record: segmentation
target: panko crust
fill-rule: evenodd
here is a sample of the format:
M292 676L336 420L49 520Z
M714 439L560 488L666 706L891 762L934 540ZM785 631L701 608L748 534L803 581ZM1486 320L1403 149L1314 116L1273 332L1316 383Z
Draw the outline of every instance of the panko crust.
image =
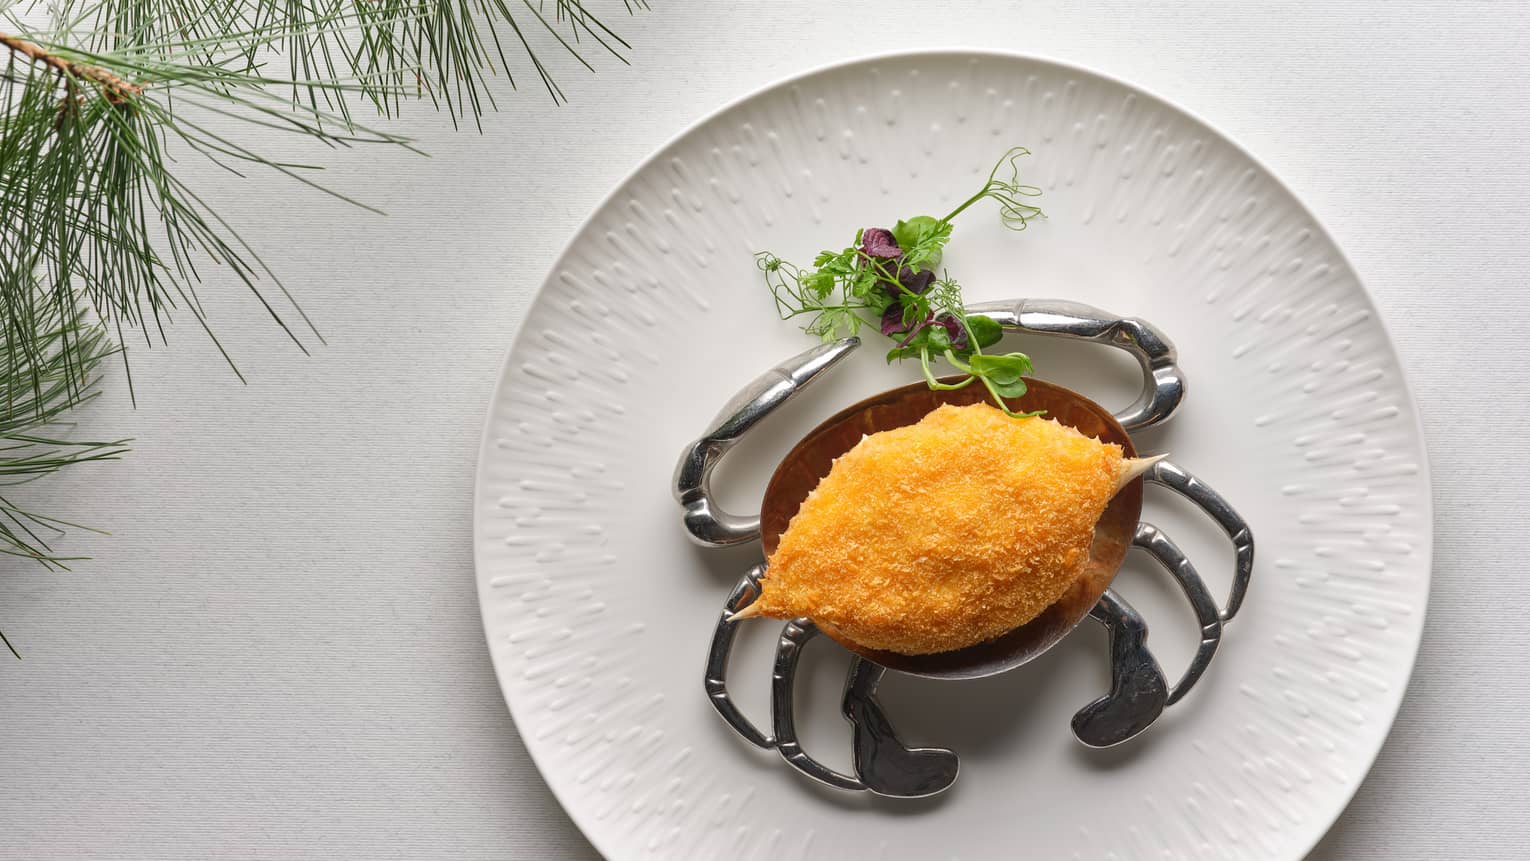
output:
M1015 419L987 404L943 405L914 425L870 435L834 462L830 472L803 502L770 558L757 613L778 618L811 617L866 648L916 655L959 649L996 638L1031 620L1061 597L1085 569L1095 526L1126 468L1121 449L1044 418Z

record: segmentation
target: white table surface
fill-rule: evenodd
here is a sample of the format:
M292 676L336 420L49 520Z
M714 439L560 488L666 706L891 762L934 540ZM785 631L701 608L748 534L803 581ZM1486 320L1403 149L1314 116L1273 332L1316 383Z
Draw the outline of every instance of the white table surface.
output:
M470 491L482 414L507 341L556 252L607 190L653 148L725 102L805 68L888 48L974 46L1044 54L1117 74L1189 107L1250 148L1295 188L1351 256L1391 326L1425 417L1437 502L1434 585L1422 652L1398 721L1374 771L1314 856L1318 859L1522 858L1530 841L1526 641L1530 575L1520 563L1530 468L1503 434L1530 421L1524 315L1530 255L1530 7L1510 2L1012 2L655 2L655 11L618 25L635 46L631 70L605 61L594 78L561 64L572 105L555 109L533 89L498 87L502 110L476 135L420 108L392 127L422 139L430 160L380 149L330 157L329 183L392 213L376 218L269 177L244 182L188 167L224 193L226 211L298 293L331 342L304 358L225 279L208 288L216 325L251 381L241 387L187 319L174 329L171 350L133 351L139 409L131 409L120 373L82 414L83 433L137 438L131 457L30 488L22 498L115 534L72 538L66 548L96 557L63 575L0 562L0 625L26 655L0 661L0 856L8 858L589 858L595 855L537 777L501 698L482 639L470 554Z

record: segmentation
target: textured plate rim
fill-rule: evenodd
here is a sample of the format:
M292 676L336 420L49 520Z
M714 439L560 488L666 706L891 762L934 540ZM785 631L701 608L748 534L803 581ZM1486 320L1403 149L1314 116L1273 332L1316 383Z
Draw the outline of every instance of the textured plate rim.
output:
M1389 325L1364 279L1327 227L1285 180L1237 139L1196 112L1158 92L1106 72L1042 54L964 47L934 47L869 53L817 66L768 82L726 102L690 122L653 149L613 184L580 222L546 270L525 307L529 310L542 300L552 276L574 250L574 241L600 212L604 211L621 191L675 145L725 113L768 93L829 72L875 63L944 58L992 59L1046 64L1073 74L1089 76L1149 97L1200 124L1254 166L1296 203L1354 278L1360 298L1379 323L1381 337L1395 360L1404 401L1411 415L1418 444L1424 495L1422 515L1428 526L1423 543L1423 600L1418 609L1406 669L1386 708L1386 729L1366 759L1365 768L1353 774L1341 794L1343 799L1306 843L1297 857L1305 857L1325 838L1369 775L1394 726L1417 663L1432 590L1434 530L1432 471L1420 411ZM480 619L496 682L525 748L543 782L579 831L604 858L615 855L586 824L586 818L571 805L532 743L528 742L514 702L502 681L507 672L494 648L486 609L488 594L480 550L482 525L479 505L484 477L484 464L491 451L494 409L511 368L511 361L525 333L524 318L512 335L496 376L485 413L473 483L473 547L474 575L479 601Z

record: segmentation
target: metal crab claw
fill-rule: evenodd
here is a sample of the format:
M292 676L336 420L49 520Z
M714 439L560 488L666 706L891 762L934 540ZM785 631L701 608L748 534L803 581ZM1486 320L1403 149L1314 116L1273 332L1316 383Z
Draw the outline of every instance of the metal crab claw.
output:
M1113 746L1129 739L1142 732L1159 717L1167 705L1168 691L1162 671L1146 646L1147 626L1140 614L1112 590L1107 590L1091 612L1091 617L1105 626L1109 635L1111 663L1111 691L1077 712L1072 720L1074 736L1085 745L1098 748Z
M860 342L855 336L814 347L765 372L734 396L723 408L706 432L686 449L677 467L674 480L675 496L684 510L684 524L693 541L707 547L731 546L759 538L759 517L730 514L717 506L711 494L710 481L712 471L721 459L748 431L856 348Z
M1176 348L1161 330L1144 320L1134 317L1123 317L1085 304L1063 300L1022 299L975 304L967 308L968 313L989 317L1007 331L1088 341L1123 349L1136 359L1143 372L1144 386L1142 393L1133 404L1115 415L1126 430L1131 431L1167 420L1176 410L1187 392L1184 376L1178 366Z
M861 780L871 792L890 797L913 798L934 795L950 787L959 775L959 759L953 751L943 748L909 748L899 739L876 695L876 688L887 670L879 665L857 658L847 678L842 713L854 726L854 767Z

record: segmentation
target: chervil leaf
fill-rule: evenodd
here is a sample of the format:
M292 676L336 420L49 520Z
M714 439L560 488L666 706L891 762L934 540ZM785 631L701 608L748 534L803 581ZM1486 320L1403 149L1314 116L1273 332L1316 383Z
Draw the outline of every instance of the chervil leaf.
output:
M802 280L802 286L821 299L827 297L835 285L835 277L831 274L821 270L805 275Z

